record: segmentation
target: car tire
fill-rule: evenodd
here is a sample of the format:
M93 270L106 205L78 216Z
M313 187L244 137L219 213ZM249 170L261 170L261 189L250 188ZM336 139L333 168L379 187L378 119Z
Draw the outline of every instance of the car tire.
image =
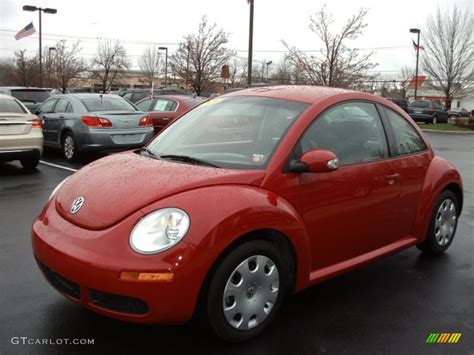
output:
M40 157L36 154L34 155L20 159L20 162L23 168L27 170L32 170L36 168L39 163Z
M458 201L454 193L449 190L444 190L439 196L434 206L426 238L423 242L417 245L418 249L428 254L439 255L446 251L451 244L454 238L457 226L458 216Z
M253 240L239 245L233 249L219 262L210 278L201 301L200 321L217 336L223 340L230 342L237 342L247 340L261 333L275 318L288 292L291 278L291 269L286 261L285 251L281 251L275 244L265 240Z
M78 160L79 158L78 146L76 140L72 134L68 132L63 135L61 145L62 153L64 158L69 162L74 162Z
M432 119L432 124L437 124L438 122L437 115L434 115Z

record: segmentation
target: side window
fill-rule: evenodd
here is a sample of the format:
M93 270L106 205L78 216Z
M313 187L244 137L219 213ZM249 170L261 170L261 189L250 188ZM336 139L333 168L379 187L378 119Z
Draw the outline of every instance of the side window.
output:
M351 102L338 105L326 111L312 123L303 135L300 142L300 146L303 153L311 149L319 148L331 151L337 155L341 165L348 165L372 161L388 157L388 150L384 130L377 111L374 105L370 103L358 102Z
M169 111L173 111L173 112L177 110L178 106L178 103L176 101L172 101L172 103L169 109Z
M124 99L131 100L132 94L133 93L128 93L122 96Z
M421 137L415 129L410 123L397 113L389 109L384 107L384 110L387 116L392 127L394 133L398 154L396 155L401 155L412 154L418 152L423 151L427 149L426 145Z
M47 101L38 109L43 113L52 113L53 111L54 106L57 100L53 99L53 100Z
M136 105L140 110L145 112L149 111L150 101L152 100L148 99L146 100L144 100L136 104Z
M69 104L66 100L62 99L58 99L58 101L55 107L54 112L57 113L64 113L67 111L67 107Z
M171 107L173 103L173 101L166 99L157 99L153 107L152 111L160 112L171 111Z
M74 113L74 110L71 104L69 103L66 110L67 113Z

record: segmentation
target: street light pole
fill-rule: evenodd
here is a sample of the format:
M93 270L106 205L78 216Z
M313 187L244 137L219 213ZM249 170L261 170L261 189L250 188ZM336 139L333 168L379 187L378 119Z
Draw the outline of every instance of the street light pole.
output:
M411 28L413 29L410 29L410 33L416 33L417 35L416 54L416 60L415 79L415 91L414 96L416 101L417 99L418 77L419 54L420 44L420 29L415 28Z
M249 36L248 57L248 70L247 81L247 85L250 86L252 82L252 68L253 36L253 29L254 7L254 0L248 0L249 6L250 4L249 23Z
M160 47L157 49L161 50L165 50L165 88L167 85L167 70L168 54L168 47Z
M39 13L39 76L40 74L39 81L39 87L43 87L43 82L42 61L42 12L48 13L51 14L56 14L58 9L46 8L37 7L35 6L26 5L22 7L24 11L32 11L30 12L38 11Z
M51 53L52 51L56 51L56 47L49 47L48 52L48 86L51 86L51 78L52 64Z

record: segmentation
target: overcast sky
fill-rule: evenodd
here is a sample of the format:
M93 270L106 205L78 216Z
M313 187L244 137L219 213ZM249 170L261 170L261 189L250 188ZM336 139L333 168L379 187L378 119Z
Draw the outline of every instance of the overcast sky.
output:
M246 59L248 44L248 17L249 7L246 0L174 0L170 1L144 0L81 0L77 1L63 0L0 0L0 57L13 56L14 50L27 49L32 56L38 49L38 33L15 42L14 34L32 21L39 32L38 12L23 12L22 5L29 5L55 8L59 11L55 15L43 14L43 46L54 46L55 41L64 38L71 42L81 38L82 54L88 60L94 55L99 38L121 40L125 46L135 69L138 58L149 42L169 47L170 55L185 35L196 31L202 16L206 15L211 23L215 22L229 34L229 48L237 50L237 55ZM259 61L271 60L277 62L285 51L281 39L303 50L318 50L321 44L309 28L309 17L325 4L334 17L335 30L362 6L370 9L366 19L367 27L360 38L350 42L349 46L375 51L374 60L378 65L375 70L385 75L396 75L404 65L414 66L414 51L411 40L415 38L409 31L410 27L424 28L427 16L435 12L438 5L442 9L455 4L464 11L474 11L474 0L360 0L356 1L338 0L325 1L309 0L255 0L254 37L254 58Z

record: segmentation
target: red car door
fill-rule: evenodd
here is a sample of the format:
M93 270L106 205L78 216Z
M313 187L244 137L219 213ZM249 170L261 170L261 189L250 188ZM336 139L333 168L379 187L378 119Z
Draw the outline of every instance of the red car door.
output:
M300 184L303 216L311 241L312 269L313 271L339 263L382 247L400 238L397 226L399 207L400 181L396 163L390 160L384 130L375 105L364 102L348 102L334 107L326 111L311 124L304 134L299 145L301 154L313 148L319 148L333 151L338 157L341 166L332 172L315 174L306 172L300 176Z
M394 153L397 157L393 161L400 176L400 184L401 188L400 199L400 207L398 223L399 233L403 236L409 235L416 216L420 194L430 163L432 159L432 155L423 139L410 122L399 114L388 108L384 107L380 107L381 111L391 128L395 149Z

